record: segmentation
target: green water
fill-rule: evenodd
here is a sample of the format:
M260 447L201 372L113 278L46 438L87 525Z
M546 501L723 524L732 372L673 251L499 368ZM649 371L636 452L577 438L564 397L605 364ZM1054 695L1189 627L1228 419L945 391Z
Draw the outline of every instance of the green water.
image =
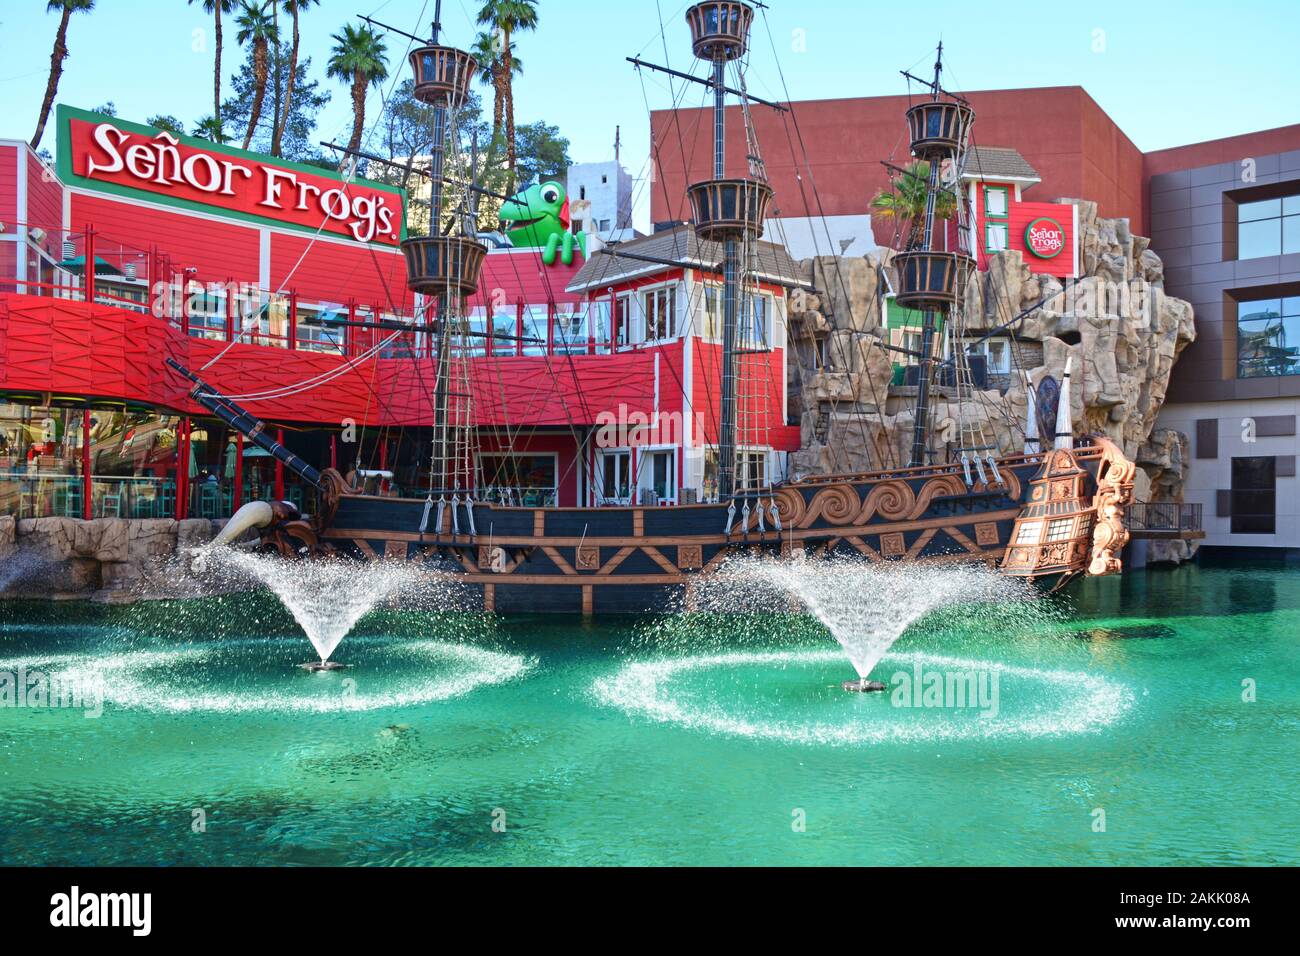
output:
M267 595L115 609L67 605L0 604L0 672L27 668L102 681L107 702L96 720L73 708L0 708L0 862L7 864L1297 864L1300 835L1295 806L1300 770L1300 571L1240 566L1161 571L1085 582L1049 617L1024 618L983 609L940 612L911 627L873 674L974 671L998 680L997 707L901 707L892 695L845 694L837 685L853 673L819 625L790 619L676 622L447 618L393 611L371 613L335 654L350 670L315 675L293 668L312 654L292 620ZM1243 701L1243 681L1254 682L1256 701Z

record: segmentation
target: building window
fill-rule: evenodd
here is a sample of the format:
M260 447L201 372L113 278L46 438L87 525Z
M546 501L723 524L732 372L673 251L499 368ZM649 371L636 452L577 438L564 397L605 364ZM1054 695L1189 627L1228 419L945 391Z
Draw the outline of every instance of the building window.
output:
M485 500L523 507L555 506L557 494L556 469L557 460L555 455L499 454L480 454L479 459L479 486Z
M615 312L616 340L618 347L628 347L631 343L632 313L632 294L626 293L617 296Z
M966 348L968 356L982 356L985 360L985 366L988 374L1004 375L1011 374L1011 355L1010 340L1006 338L995 337L979 341L971 341L967 343Z
M676 498L676 454L674 450L643 451L639 460L638 479L638 504L649 504L672 503Z
M595 493L598 505L626 505L630 503L631 467L631 450L602 450L599 454L599 465L597 471Z
M587 310L577 305L556 305L553 327L554 354L585 354L588 350Z
M1271 457L1233 457L1232 462L1231 512L1231 534L1275 534L1276 496L1275 467L1276 459Z
M1238 204L1238 259L1246 259L1300 253L1300 195L1277 198Z
M985 227L985 253L990 254L1007 250L1009 246L1009 228L1007 222L1000 222L988 221Z
M642 304L645 321L643 341L648 342L662 341L671 338L675 333L676 283L643 293Z
M703 297L704 301L704 321L702 335L705 339L716 340L720 339L723 325L723 287L713 284L705 284Z
M491 330L493 337L490 344L492 354L505 356L516 355L518 351L518 317L517 308L512 306L494 310L491 322Z
M1248 378L1300 374L1300 295L1242 302L1237 303L1237 378Z
M770 297L762 294L753 294L749 300L749 306L742 317L742 327L740 331L740 346L747 349L766 349L769 344L768 338Z
M610 219L600 219L598 228L600 232L605 232L609 231L610 227Z
M585 185L580 186L580 200L586 200L587 196L586 193L586 189Z
M1006 218L1009 214L1008 190L1004 187L987 187L985 191L985 215L990 218Z
M527 356L539 356L547 354L548 328L547 330L549 306L543 304L524 305L522 319L522 333L524 341L520 343L522 347L521 354Z
M598 299L590 302L588 306L588 315L595 347L598 352L608 351L611 341L611 325L612 311L610 299Z

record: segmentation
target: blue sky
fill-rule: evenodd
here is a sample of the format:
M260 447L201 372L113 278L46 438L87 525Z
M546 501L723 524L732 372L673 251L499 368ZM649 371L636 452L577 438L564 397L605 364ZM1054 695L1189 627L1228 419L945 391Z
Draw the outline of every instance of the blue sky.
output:
M899 68L927 67L934 44L943 35L952 85L965 90L1081 84L1143 151L1300 122L1300 7L1293 0L1124 2L975 4L938 1L904 7L856 0L771 0L767 27L760 16L754 37L749 87L756 95L783 98L774 45L793 100L905 92ZM540 0L540 30L517 41L526 72L516 91L518 119L554 122L570 139L575 160L612 159L615 125L622 125L624 163L639 176L649 148L646 103L661 108L671 102L665 77L638 73L623 59L630 54L665 63L662 15L671 67L692 68L683 4L672 0ZM173 114L189 123L211 111L211 19L184 0L98 0L94 13L74 17L58 101L88 108L112 100L123 118L141 120L156 113ZM33 134L57 19L39 0L1 0L0 5L0 137L27 139ZM412 32L423 33L432 17L434 0L326 0L303 16L303 45L322 81L332 33L359 12ZM445 41L466 47L473 38L476 0L444 0ZM346 88L325 80L335 95L321 117L320 138L345 137L352 117ZM244 60L228 25L224 64L227 77ZM394 35L388 44L395 60L407 43ZM368 104L372 116L381 101L376 91ZM54 150L49 132L42 146ZM700 104L694 91L686 103Z

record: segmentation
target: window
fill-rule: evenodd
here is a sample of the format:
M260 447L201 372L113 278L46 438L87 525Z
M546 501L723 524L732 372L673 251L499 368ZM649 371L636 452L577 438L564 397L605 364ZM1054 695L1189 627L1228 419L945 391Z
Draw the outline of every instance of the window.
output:
M522 334L525 340L520 343L522 347L521 354L528 356L538 356L545 355L547 351L547 336L548 306L543 304L524 305L522 327Z
M618 347L628 347L631 343L631 336L633 312L632 308L633 296L629 293L617 295L615 311L616 340Z
M1250 202L1238 204L1238 259L1244 259L1300 253L1300 195Z
M524 507L555 506L556 502L556 455L501 454L480 454L479 459L479 486L486 500Z
M586 200L587 196L586 193L586 189L585 185L580 186L580 200Z
M1233 457L1232 462L1231 514L1231 534L1275 534L1276 496L1275 467L1276 460L1272 457Z
M321 304L318 310L307 307L300 307L298 311L297 330L298 348L311 351L330 352L341 354L344 350L345 328L338 321L347 317L341 313L341 305Z
M985 191L985 213L988 218L1006 218L1009 214L1008 190L1004 187L987 187Z
M736 483L738 490L747 491L757 491L767 486L766 470L767 460L767 453L763 451L753 451L737 450Z
M610 228L610 219L599 219L598 230L601 232L607 232Z
M226 298L221 286L213 284L206 289L198 283L191 283L188 289L187 305L189 332L192 337L220 340L225 340L227 327Z
M610 298L591 301L588 305L588 320L591 328L595 346L598 352L608 351L611 340L611 323L612 311Z
M716 340L721 338L723 323L723 290L721 286L710 284L704 284L704 318L702 336L707 339Z
M1242 302L1237 303L1237 378L1248 378L1300 374L1300 295Z
M758 491L767 487L767 466L768 452L761 450L738 449L736 453L735 476L735 489L737 493ZM704 458L704 471L702 491L702 501L717 501L719 493L718 478L719 451L714 448L706 450Z
M1070 538L1072 533L1075 519L1072 517L1053 519L1048 526L1047 542L1056 542L1066 540Z
M1010 340L1006 338L994 337L981 342L973 341L967 343L967 354L971 356L984 356L988 374L1008 375L1011 371L1011 353Z
M674 450L642 451L639 463L638 480L638 503L673 503L676 498L676 454ZM653 495L653 502L647 502L647 491Z
M554 353L559 354L585 354L588 349L587 313L583 306L569 305L557 305L554 318L553 333Z
M594 492L598 504L609 505L625 505L630 503L631 459L631 450L604 450L599 453L596 485Z
M669 339L675 334L676 324L675 318L676 292L677 285L673 283L644 293L642 298L643 312L645 320L643 341L651 342Z
M491 342L491 350L494 355L516 355L518 351L517 330L517 321L518 317L516 308L512 306L496 308L492 315L491 333L494 337Z
M985 252L989 254L1007 250L1009 246L1009 235L1008 224L1004 222L988 221L985 227Z
M1019 545L1035 545L1039 542L1043 526L1042 522L1038 521L1032 521L1022 524L1019 528L1015 543Z
M765 349L769 343L768 338L770 297L762 294L753 294L749 300L749 306L742 317L742 328L740 332L740 340L742 348L755 349Z

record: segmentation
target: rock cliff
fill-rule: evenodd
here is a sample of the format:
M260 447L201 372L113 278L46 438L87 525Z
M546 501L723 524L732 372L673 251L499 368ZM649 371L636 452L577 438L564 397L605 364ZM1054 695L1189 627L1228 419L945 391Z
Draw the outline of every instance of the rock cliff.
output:
M1034 272L1018 250L993 254L988 270L971 275L960 313L966 334L975 339L1026 312L1005 340L1011 356L1011 374L990 374L983 390L956 391L940 384L932 400L930 453L942 461L948 449L981 441L1003 454L1022 451L1027 398L1023 372L1037 385L1047 374L1060 378L1067 359L1073 357L1071 408L1076 434L1105 433L1139 464L1138 500L1180 500L1186 436L1152 436L1175 360L1196 335L1191 304L1164 293L1163 265L1146 238L1131 234L1127 220L1099 218L1093 201L1069 200L1079 211L1081 277L1067 286L1054 276ZM802 447L790 460L791 475L870 470L907 464L911 445L915 388L889 384L899 355L883 348L889 334L882 314L883 282L893 282L890 250L853 260L824 256L802 262L803 276L817 291L796 297L791 308L791 341L800 361L791 363L791 417L802 426Z

